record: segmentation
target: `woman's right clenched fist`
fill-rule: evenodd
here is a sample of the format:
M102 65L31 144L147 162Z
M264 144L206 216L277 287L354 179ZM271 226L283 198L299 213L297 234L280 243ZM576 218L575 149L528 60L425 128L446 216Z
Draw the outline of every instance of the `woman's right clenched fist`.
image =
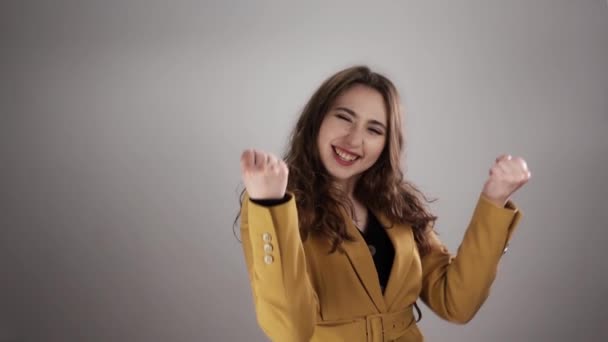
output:
M288 167L284 161L269 153L251 149L243 151L241 158L241 166L242 178L248 194L250 198L257 199L280 199L284 197L286 190L288 178Z

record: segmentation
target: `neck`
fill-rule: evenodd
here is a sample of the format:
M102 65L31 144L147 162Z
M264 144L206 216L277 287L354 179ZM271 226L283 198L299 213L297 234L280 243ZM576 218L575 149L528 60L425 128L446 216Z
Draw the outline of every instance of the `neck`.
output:
M335 183L338 188L346 194L351 201L354 201L354 191L356 182L356 178L355 180L353 176L352 178L345 180L340 180Z
M336 181L336 186L347 195L348 200L349 200L353 207L354 212L352 214L355 221L363 219L363 222L354 223L357 225L365 222L364 218L366 217L366 207L361 203L355 199L354 193L355 185L357 180L353 177L347 180Z

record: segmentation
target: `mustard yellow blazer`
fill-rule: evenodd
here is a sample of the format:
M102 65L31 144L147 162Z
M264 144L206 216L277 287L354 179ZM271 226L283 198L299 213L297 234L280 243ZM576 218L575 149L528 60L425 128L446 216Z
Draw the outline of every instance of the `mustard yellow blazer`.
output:
M270 340L283 342L308 341L339 342L424 341L413 316L413 305L419 297L439 316L451 322L464 323L470 321L488 296L490 287L496 275L498 263L521 216L521 212L510 201L501 209L480 195L468 228L456 255L452 256L433 232L431 236L432 251L423 257L418 253L411 225L391 224L381 212L373 213L386 229L396 251L386 291L382 293L373 260L367 245L345 213L345 221L349 234L357 240L343 243L344 252L328 253L330 245L326 239L311 236L303 243L299 231L297 210L294 195L286 203L269 207L259 205L249 200L246 193L241 210L242 245L248 271L258 323Z

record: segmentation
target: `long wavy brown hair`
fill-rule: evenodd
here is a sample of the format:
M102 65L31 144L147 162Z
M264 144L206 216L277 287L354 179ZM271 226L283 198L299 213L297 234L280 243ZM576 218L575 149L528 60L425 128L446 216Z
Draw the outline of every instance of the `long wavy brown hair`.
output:
M337 97L355 85L365 85L378 91L383 96L388 116L387 136L385 146L377 162L360 176L355 186L353 196L361 203L374 212L384 213L389 220L395 223L411 225L418 248L422 255L426 254L430 247L427 233L432 227L437 218L430 213L426 204L430 202L416 186L405 179L401 167L401 159L405 144L402 132L402 116L399 95L393 83L386 77L370 70L367 66L354 66L338 72L330 77L317 89L304 108L290 138L287 151L283 157L289 169L287 190L295 196L298 213L300 231L303 241L311 234L325 237L330 241L332 253L341 248L343 241L351 241L355 239L347 233L343 212L354 214L354 209L346 193L337 188L331 176L322 163L317 144L317 139L322 121ZM241 206L243 197L241 193Z

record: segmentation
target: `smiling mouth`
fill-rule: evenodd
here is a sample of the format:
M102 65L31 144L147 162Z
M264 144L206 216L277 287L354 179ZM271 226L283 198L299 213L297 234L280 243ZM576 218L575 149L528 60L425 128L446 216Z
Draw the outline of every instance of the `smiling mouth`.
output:
M353 162L358 159L360 158L360 156L349 153L338 147L334 146L332 146L335 155L341 160L348 163Z

